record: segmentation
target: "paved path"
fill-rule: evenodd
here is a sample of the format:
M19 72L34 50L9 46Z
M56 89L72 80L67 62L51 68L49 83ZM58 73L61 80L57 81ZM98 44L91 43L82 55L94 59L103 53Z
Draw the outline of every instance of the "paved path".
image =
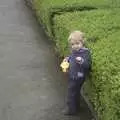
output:
M64 100L66 88L66 82L63 80L64 78L59 70L55 61L56 61L52 47L47 40L47 38L44 33L42 29L38 27L38 25L36 21L29 11L25 6L23 0L0 0L0 120L90 120L89 113L90 112L86 112L85 107L81 108L81 116L73 117L65 117L61 112L64 106Z

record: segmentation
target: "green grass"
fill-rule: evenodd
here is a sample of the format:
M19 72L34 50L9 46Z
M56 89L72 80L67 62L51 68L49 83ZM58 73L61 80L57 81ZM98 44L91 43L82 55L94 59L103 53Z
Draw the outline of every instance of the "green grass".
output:
M119 25L120 17L120 9L105 10L103 9L104 10L99 10L87 11L81 12L67 13L60 15L56 15L54 18L54 31L56 42L57 49L62 56L64 56L68 53L68 49L67 38L69 34L72 30L81 30L86 33L87 40L86 43L89 48L91 48L92 52L93 63L92 74L91 84L89 87L88 91L87 91L89 98L94 105L100 119L101 120L119 120L120 118L120 103L119 105L120 97L120 46L120 36L119 38L120 32L120 23Z

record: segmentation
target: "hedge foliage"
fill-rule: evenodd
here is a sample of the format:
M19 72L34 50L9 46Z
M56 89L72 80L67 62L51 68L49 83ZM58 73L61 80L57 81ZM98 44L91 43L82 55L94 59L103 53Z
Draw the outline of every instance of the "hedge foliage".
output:
M44 25L46 29L46 31L51 38L53 36L52 31L52 23L53 25L52 19L55 14L60 14L67 11L73 11L86 9L86 10L98 8L116 8L120 7L120 0L34 0L33 4L34 8L35 9L36 9L37 16L39 20L43 25L44 23Z
M67 41L68 36L71 31L76 30L81 30L86 33L86 44L92 51L93 64L91 78L87 83L85 86L85 90L88 95L89 98L94 105L95 109L96 110L98 114L98 118L101 120L120 120L120 102L119 104L120 98L120 62L120 36L119 38L120 32L120 0L65 0L34 0L34 4L33 5L36 10L37 16L38 17L40 22L44 25L49 36L54 38L56 45L56 50L61 54L59 55L64 56L69 53Z
M67 39L68 36L71 31L76 30L81 30L86 33L87 41L91 43L91 42L93 43L103 38L107 38L110 35L114 33L119 30L120 30L120 23L119 25L120 17L120 9L114 9L110 10L103 9L99 10L95 10L79 12L69 13L65 13L61 15L56 15L54 18L54 31L56 43L57 49L62 56L64 56L65 55L67 50L68 50Z
M98 113L99 118L102 120L119 120L120 118L120 66L119 68L120 60L120 39L119 34L120 36L120 31L112 34L107 38L102 39L92 46L91 47L94 52L93 53L93 59L94 61L93 66L92 83L94 83L94 87L91 89L95 89L97 94L95 96L95 94L90 97L92 97L91 100L94 101L94 104Z
M54 18L54 29L57 46L57 51L58 49L60 54L61 52L64 57L68 52L67 42L67 38L71 30L81 30L86 33L87 40L86 44L87 43L88 47L90 47L93 52L92 56L93 60L93 68L92 77L91 81L93 85L88 89L90 90L91 88L92 94L91 92L88 94L91 100L94 104L95 108L98 113L99 118L102 120L119 120L120 118L120 69L119 64L120 66L120 36L119 38L120 32L120 23L119 25L120 17L120 9L116 9L108 10L105 9L101 10L85 11L81 12L67 13L60 15L56 15Z

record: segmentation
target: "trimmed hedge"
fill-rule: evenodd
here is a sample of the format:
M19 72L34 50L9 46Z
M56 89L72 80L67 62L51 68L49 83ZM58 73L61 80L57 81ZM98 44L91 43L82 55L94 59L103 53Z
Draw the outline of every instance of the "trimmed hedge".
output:
M53 24L52 19L55 14L60 14L66 11L73 11L84 10L88 10L98 8L115 8L120 7L120 0L34 0L33 4L34 8L35 10L36 8L36 13L39 20L45 26L47 34L51 37L53 37L52 30L52 26Z
M61 15L56 15L54 18L54 31L57 49L62 56L66 55L66 51L68 50L67 42L67 38L69 34L71 31L79 29L86 33L87 41L94 43L95 42L101 39L101 38L105 38L119 30L120 30L120 23L119 25L120 17L120 9L114 9L110 10L106 9L102 9L100 10L95 10L79 12L69 13L65 13Z
M120 66L119 68L120 60L120 47L119 49L120 43L120 36L119 38L120 30L120 23L119 25L120 17L120 0L34 0L33 5L33 6L36 11L37 16L39 21L44 25L49 36L54 38L56 45L56 49L60 54L62 56L66 56L64 55L68 54L68 49L67 38L70 32L77 29L82 31L86 33L87 40L86 41L87 46L91 48L92 52L93 61L93 65L91 79L87 82L85 86L85 90L89 98L94 105L96 111L97 111L99 119L102 120L120 120L120 103L119 105L120 97Z
M91 101L94 105L100 119L101 120L119 120L120 118L120 66L120 36L119 38L120 32L120 23L119 25L120 17L120 9L114 9L110 10L97 10L81 12L67 13L60 15L56 15L54 18L54 31L56 40L57 50L64 56L68 53L67 40L68 34L69 36L70 31L75 30L81 30L86 33L87 37L87 43L88 47L90 47L93 53L92 52L93 62L93 67L91 83L87 85L86 91L88 94L88 96Z
M120 39L119 34L120 36L120 31L111 35L107 38L97 42L93 47L92 45L93 55L93 59L94 61L93 66L92 83L93 83L95 88L90 87L94 90L96 90L96 94L92 95L92 99L91 99L94 104L100 120L119 120L120 118L120 66L119 68L120 64Z

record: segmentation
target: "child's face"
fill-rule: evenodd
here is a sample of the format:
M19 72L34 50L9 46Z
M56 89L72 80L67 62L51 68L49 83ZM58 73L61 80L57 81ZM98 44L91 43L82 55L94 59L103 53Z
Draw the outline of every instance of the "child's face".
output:
M83 44L80 42L75 41L77 42L72 42L71 40L71 44L70 42L72 50L78 50L83 47Z

